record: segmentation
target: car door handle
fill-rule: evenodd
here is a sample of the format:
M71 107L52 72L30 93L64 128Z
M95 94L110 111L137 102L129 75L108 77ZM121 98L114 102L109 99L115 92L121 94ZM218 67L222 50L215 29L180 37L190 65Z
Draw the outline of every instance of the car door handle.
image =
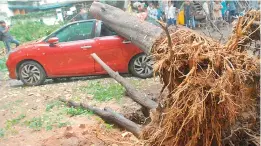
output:
M92 46L82 46L81 49L83 49L83 50L92 48Z
M125 40L121 43L126 44L130 44L131 42L132 41Z

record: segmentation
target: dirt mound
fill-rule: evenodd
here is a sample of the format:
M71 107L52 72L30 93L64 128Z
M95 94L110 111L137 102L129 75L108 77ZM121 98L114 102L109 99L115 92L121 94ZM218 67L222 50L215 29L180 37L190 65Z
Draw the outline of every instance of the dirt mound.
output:
M138 140L135 136L128 132L122 132L116 129L111 128L106 126L106 124L93 124L95 125L87 124L81 124L77 127L74 127L70 126L63 128L56 134L42 141L41 140L42 146L52 146L56 145L69 146L89 146L93 145L106 146L110 145L113 146L124 146L137 145L141 145Z

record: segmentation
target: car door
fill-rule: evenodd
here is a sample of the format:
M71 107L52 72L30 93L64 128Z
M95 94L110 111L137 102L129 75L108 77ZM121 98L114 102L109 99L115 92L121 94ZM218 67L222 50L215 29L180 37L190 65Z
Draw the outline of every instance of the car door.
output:
M100 30L98 35L95 39L99 45L95 50L94 52L110 67L115 71L122 72L126 72L128 71L126 67L125 67L127 62L126 61L122 55L122 50L124 47L124 39L116 35L117 34L100 22L102 24L100 25L96 25L101 27L96 29L99 30ZM95 71L96 72L101 74L107 72L96 62L94 63Z
M59 43L55 44L56 45L48 46L49 54L47 54L49 67L52 71L52 76L79 76L93 74L94 72L94 61L91 57L92 49L96 48L96 43L93 39L94 35L94 21L85 21L83 22L79 22L71 24L52 35L48 38L55 37L59 38Z

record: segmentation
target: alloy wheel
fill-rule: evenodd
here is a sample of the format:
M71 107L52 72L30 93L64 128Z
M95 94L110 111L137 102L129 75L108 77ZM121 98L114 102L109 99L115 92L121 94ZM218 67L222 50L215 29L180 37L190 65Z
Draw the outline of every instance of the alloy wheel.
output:
M134 64L134 68L135 72L141 76L146 76L150 75L153 71L153 61L150 59L151 58L144 55L142 55L135 59Z
M30 84L34 84L38 82L39 82L40 78L40 73L41 73L39 68L36 66L31 64L27 64L29 65L25 65L22 69L21 72L21 76L25 82L29 83Z

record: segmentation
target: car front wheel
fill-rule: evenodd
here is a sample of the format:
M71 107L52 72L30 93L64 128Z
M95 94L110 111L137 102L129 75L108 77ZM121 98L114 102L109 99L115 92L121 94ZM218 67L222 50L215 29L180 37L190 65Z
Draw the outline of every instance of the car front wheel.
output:
M46 74L42 66L36 62L32 61L24 61L20 66L18 71L18 75L20 79L25 85L30 86L35 86L43 84L46 78Z
M131 73L135 76L142 78L148 78L153 76L153 62L150 57L149 57L144 54L139 54L135 56L131 61L129 67Z

